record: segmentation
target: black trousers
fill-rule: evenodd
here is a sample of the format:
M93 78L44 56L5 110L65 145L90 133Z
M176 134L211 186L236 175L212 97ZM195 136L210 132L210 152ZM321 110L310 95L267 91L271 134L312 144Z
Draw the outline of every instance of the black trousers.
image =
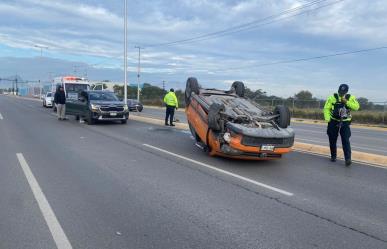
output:
M168 124L168 118L170 122L170 124L173 124L175 109L177 107L173 106L168 106L167 104L166 109L165 125L166 124Z
M331 157L332 157L336 158L337 154L337 141L339 133L341 137L342 144L345 160L350 160L351 158L351 152L350 139L351 135L350 122L346 121L341 123L341 125L339 121L331 120L328 124L327 133L329 140L330 145Z

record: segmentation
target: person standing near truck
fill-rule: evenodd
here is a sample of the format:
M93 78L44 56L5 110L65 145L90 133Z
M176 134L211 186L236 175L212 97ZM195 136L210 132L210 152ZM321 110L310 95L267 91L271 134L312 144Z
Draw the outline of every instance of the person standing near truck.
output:
M65 114L66 106L66 97L63 86L60 86L58 90L56 92L54 96L54 103L56 104L58 120L66 120Z
M331 161L335 163L337 156L337 141L339 133L341 137L346 167L351 165L351 149L350 142L351 132L350 125L352 120L351 111L355 111L359 110L360 106L354 95L348 94L349 86L346 84L341 84L339 87L338 92L328 97L324 107L324 117L326 122L328 122L327 133L329 140L331 156Z
M170 121L169 125L172 126L176 126L173 124L175 108L177 111L178 107L178 101L175 93L173 88L171 88L169 92L165 95L164 100L165 105L166 103L166 110L165 125L168 126L168 118Z

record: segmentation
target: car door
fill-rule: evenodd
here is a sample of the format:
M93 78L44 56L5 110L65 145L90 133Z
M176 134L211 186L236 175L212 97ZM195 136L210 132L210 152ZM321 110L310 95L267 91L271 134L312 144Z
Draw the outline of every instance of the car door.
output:
M72 98L68 98L68 94L66 91L66 115L76 115L75 110L76 102L77 100Z
M87 117L87 116L89 113L89 96L87 92L81 92L80 96L81 96L80 100L79 101L79 105L77 107L77 111L79 116L83 117Z

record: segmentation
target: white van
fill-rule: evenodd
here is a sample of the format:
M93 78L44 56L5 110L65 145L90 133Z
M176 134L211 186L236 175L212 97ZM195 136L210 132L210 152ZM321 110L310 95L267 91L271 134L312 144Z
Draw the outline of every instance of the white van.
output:
M74 76L61 76L63 77L58 77L54 78L54 81L52 85L52 91L54 95L57 90L61 85L64 89L66 96L66 102L73 102L78 100L80 92L81 92L85 90L90 90L90 86L89 82L86 78L82 78ZM56 111L56 107L54 105L54 111Z

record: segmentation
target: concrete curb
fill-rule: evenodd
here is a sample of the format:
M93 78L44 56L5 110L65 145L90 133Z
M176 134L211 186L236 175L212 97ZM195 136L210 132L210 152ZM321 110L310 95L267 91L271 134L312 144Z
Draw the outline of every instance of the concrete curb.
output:
M144 108L152 109L157 110L161 110L165 111L165 107L153 106L151 106L145 105ZM185 108L178 108L180 109L176 110L178 112L185 112Z
M368 165L382 167L387 169L387 156L385 156L374 154L356 151L352 151L352 157L353 161ZM330 155L330 151L329 147L325 146L309 144L305 143L295 142L293 149L295 151L320 155L326 156ZM131 115L129 119L150 124L164 126L164 121L160 119L153 118L136 115ZM188 124L184 123L175 123L176 126L173 128L184 130L189 130ZM338 159L344 159L343 152L340 150L338 150Z
M143 122L156 125L164 126L164 120L153 118L152 118L133 114L129 116L129 119L141 122ZM189 128L188 124L184 123L175 123L175 127L173 128L184 130L188 130Z

